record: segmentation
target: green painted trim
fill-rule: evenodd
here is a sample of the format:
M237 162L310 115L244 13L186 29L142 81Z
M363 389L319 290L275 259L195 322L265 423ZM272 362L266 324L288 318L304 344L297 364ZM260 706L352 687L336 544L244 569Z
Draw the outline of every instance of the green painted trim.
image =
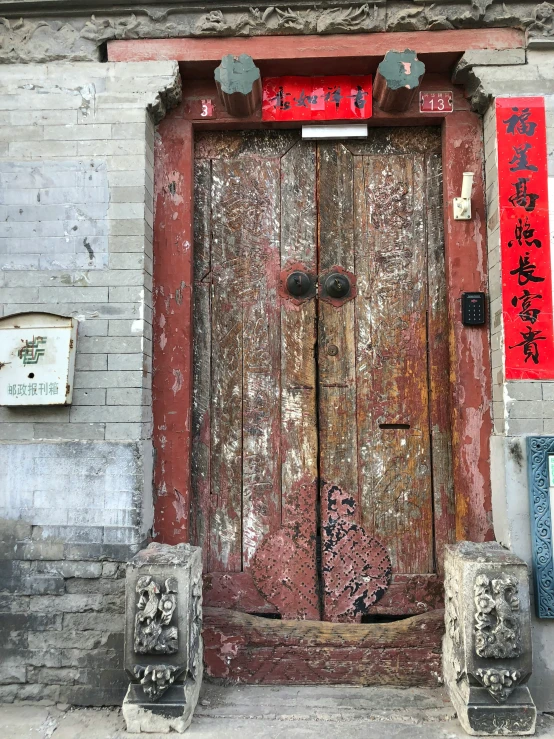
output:
M237 58L230 54L223 57L221 64L215 70L215 79L220 85L222 90L227 94L231 94L238 92L247 95L251 93L255 82L260 79L260 70L256 67L252 57L246 54L242 54Z
M403 87L410 89L414 89L418 87L425 72L425 67L424 63L417 59L416 52L408 49L402 52L396 51L388 51L385 56L384 60L378 65L378 71L382 77L386 80L388 89L395 90Z

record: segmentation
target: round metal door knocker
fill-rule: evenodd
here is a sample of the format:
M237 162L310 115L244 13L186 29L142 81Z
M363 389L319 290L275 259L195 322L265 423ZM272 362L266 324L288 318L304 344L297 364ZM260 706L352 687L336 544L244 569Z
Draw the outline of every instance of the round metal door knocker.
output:
M350 292L350 281L347 275L343 273L336 272L329 275L325 281L325 292L332 298L338 299L347 297Z
M289 262L284 269L280 272L279 283L279 292L280 296L295 305L299 305L315 297L317 280L315 274L308 269L303 263L297 262Z
M339 266L334 266L319 275L319 295L320 299L337 307L352 299L356 296L356 278L354 274Z
M293 296L297 298L302 298L307 296L312 287L312 281L307 273L300 271L293 271L287 278L286 283L287 291Z

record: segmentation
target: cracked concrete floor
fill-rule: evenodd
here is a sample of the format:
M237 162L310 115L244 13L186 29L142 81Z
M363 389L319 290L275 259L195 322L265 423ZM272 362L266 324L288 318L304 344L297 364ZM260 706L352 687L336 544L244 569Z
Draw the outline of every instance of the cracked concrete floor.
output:
M460 727L444 690L307 686L290 687L224 686L205 683L192 725L187 734L191 739L309 739L313 737L320 739L456 739L467 736ZM77 708L21 703L0 705L0 737L22 739L131 739L140 735L126 733L120 710L116 708ZM538 719L537 738L554 739L554 716L542 715ZM155 739L165 735L142 735Z

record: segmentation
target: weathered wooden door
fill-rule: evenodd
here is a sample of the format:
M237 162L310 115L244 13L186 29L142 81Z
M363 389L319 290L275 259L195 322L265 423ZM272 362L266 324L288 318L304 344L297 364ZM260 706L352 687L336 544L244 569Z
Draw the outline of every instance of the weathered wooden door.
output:
M442 226L440 132L431 128L374 129L365 142L304 142L291 131L209 133L200 135L196 144L193 483L196 541L203 546L207 602L250 612L291 618L358 621L378 612L395 616L419 612L438 603L437 570L443 544L451 537L453 512L448 415L448 347Z

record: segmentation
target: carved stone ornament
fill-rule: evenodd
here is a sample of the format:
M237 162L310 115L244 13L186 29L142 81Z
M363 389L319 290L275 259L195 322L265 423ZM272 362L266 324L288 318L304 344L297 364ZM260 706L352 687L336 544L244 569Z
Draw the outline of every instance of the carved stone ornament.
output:
M534 8L533 15L534 19L528 28L528 38L545 39L554 40L554 5L548 2L544 2Z
M519 657L521 652L521 638L520 634L518 584L515 578L503 574L500 578L490 579L485 575L479 575L476 580L474 589L476 610L475 615L475 651L480 657L489 658L510 658Z
M203 584L201 571L199 571L196 576L191 585L191 605L189 615L190 620L189 651L190 658L189 667L190 674L194 680L202 680L203 660L202 629L202 588Z
M392 0L379 0L357 4L336 0L331 7L308 7L300 0L292 0L291 4L251 7L246 0L236 0L231 7L214 8L208 11L200 4L191 2L190 6L168 0L164 3L152 0L106 10L106 4L98 0L85 0L77 4L50 2L45 12L43 3L26 0L27 17L21 11L22 2L15 0L4 0L1 7L5 17L0 19L0 63L66 61L100 61L102 44L113 39L178 38L201 36L238 36L360 33L435 30L488 27L506 27L529 28L529 38L545 40L552 38L554 4L546 2L537 3L520 0L497 2L490 0L444 0L437 2L419 0L409 3Z
M443 639L443 671L445 683L462 727L469 735L529 735L535 733L536 709L526 684L532 672L532 655L529 586L527 564L496 543L460 542L445 548L445 635Z
M444 578L445 602L445 623L446 633L451 642L454 646L455 650L452 655L452 663L457 678L461 676L462 671L461 664L457 653L461 643L461 630L459 608L459 585L455 578L449 576Z
M171 624L176 606L177 581L173 578L167 579L161 588L152 577L144 576L137 581L136 590L138 597L135 620L134 645L135 652L142 654L171 654L178 651L178 630L176 626Z
M184 732L190 723L198 699L203 673L202 612L202 561L200 548L184 544L172 546L154 543L139 552L126 566L126 585L125 669L131 680L122 709L129 733L147 733L164 734L171 731Z
M535 587L535 602L536 614L538 618L554 618L554 572L553 519L550 501L549 456L554 455L554 437L550 436L527 437L528 478L530 502L530 511L533 557L533 575Z
M174 681L178 670L175 667L166 665L152 665L144 666L136 665L134 668L134 674L139 679L145 693L153 701L157 701L170 686Z
M487 689L490 694L499 702L504 702L514 689L517 683L521 677L521 673L517 670L499 669L490 668L485 670L481 668L476 671L475 675Z

